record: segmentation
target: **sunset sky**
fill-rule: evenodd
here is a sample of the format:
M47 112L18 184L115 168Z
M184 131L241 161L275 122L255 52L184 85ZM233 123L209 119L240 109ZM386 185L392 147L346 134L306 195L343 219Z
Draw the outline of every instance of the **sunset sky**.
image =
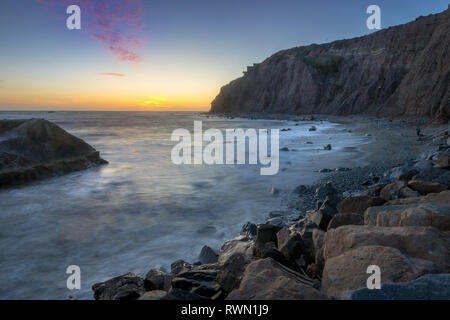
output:
M366 29L366 7L375 3L382 8L382 28L409 22L419 16L444 11L448 6L448 0L391 0L377 1L352 0L346 1L324 0L307 1L299 0L190 0L78 0L0 0L0 110L208 110L212 100L218 93L221 86L240 76L247 66L263 60L281 49L364 35L374 31ZM68 30L66 26L66 7L74 3L81 7L82 30Z

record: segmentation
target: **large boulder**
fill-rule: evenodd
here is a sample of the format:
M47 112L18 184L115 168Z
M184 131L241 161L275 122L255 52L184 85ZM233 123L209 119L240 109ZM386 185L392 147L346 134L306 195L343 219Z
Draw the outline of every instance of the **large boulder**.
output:
M205 270L193 269L193 270L181 273L176 276L172 281L172 288L190 292L198 295L204 297L211 298L218 295L222 294L221 286L216 281L217 274L217 270Z
M327 259L324 267L321 291L331 297L338 298L342 298L342 294L347 291L362 288L367 286L367 281L370 275L367 272L368 267L374 265L378 266L381 271L381 284L397 282L404 282L412 280L430 271L440 271L439 267L431 262L414 260L403 254L397 249L390 247L371 245L360 247L347 251L340 255Z
M398 180L385 186L380 192L380 197L386 201L388 201L392 199L404 198L409 197L416 196L420 195L416 193L408 187L406 181L402 180Z
M339 213L354 213L363 214L365 210L369 207L375 206L379 206L387 202L382 198L378 197L362 196L357 196L353 197L350 197L343 200L337 204L337 209Z
M450 235L446 233L431 227L390 227L358 226L349 225L330 230L325 234L324 249L324 255L325 261L332 258L340 255L348 251L359 247L373 245L391 247L399 250L406 255L416 258L432 261L450 270L450 252L448 244L450 243Z
M450 274L427 274L408 282L382 284L381 289L375 290L371 290L367 288L363 288L356 290L347 292L343 294L344 299L353 300L450 300Z
M377 217L376 224L378 226L390 227L399 226L427 226L434 227L442 231L450 231L450 204L425 203L404 210L400 212L396 211L387 211L379 213Z
M418 180L412 180L408 182L408 186L412 189L419 192L420 194L425 195L429 194L430 193L439 193L446 190L448 188L447 187L437 182L430 182Z
M168 291L170 287L173 276L172 274L168 274L164 272L159 269L151 269L146 275L144 282L146 290L159 290Z
M345 214L338 214L333 217L330 221L328 225L327 230L328 230L340 227L338 226L349 225L364 225L364 219L363 215L359 214L352 213L349 213Z
M277 234L278 244L278 250L289 260L293 262L297 259L300 258L304 251L305 246L302 240L301 234L298 231L286 228L282 228Z
M316 283L312 280L293 271L283 266L270 258L255 261L248 265L246 269L241 283L238 289L234 290L228 295L227 300L319 300L328 298L313 287Z
M255 247L255 242L244 236L240 236L224 243L220 251L218 260L221 267L218 273L216 281L221 285L225 292L230 292L238 287L241 281L243 273L247 265L256 259L253 255Z
M38 119L31 119L27 120L0 120L0 187L22 184L30 181L48 178L53 176L81 170L97 165L107 163L94 148L82 140L70 134L58 126L46 120Z
M101 283L97 283L92 286L92 290L94 291L94 298L97 300L136 300L146 291L144 283L144 279L132 273L127 273L127 274L113 278L107 281Z
M214 263L218 261L218 255L213 249L208 246L204 246L201 250L200 254L199 255L199 261L203 264L209 264Z

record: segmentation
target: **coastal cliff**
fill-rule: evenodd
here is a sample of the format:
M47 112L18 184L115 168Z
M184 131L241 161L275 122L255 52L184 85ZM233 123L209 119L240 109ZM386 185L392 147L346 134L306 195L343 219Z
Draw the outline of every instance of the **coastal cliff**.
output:
M330 114L339 115L362 114L382 116L409 116L432 117L442 121L448 121L450 114L450 8L441 13L418 18L413 22L389 28L358 38L342 40L320 45L314 44L281 51L273 55L261 63L248 68L244 75L221 88L220 93L211 104L211 113L278 113L301 114Z
M6 187L25 183L75 171L83 170L92 166L107 163L94 148L82 140L70 134L58 126L48 121L40 119L28 119L24 120L0 120L0 187Z

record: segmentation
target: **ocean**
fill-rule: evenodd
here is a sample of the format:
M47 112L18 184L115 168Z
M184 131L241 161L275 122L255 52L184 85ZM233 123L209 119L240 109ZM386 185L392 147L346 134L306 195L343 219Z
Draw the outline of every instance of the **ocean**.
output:
M178 259L194 262L203 246L207 245L218 251L223 242L237 235L245 221L262 223L270 211L283 209L285 197L299 184L312 184L324 175L314 172L322 168L350 167L362 164L365 156L356 148L370 139L349 132L340 124L319 121L253 120L238 118L230 119L187 112L0 112L0 119L43 118L51 121L95 147L110 164L9 189L0 189L0 299L65 299L72 296L82 299L93 299L91 285L131 271L143 276L153 267L161 267L170 271L170 263ZM290 151L280 153L280 171L272 176L260 176L260 165L174 165L171 160L171 151L176 142L171 141L171 133L179 127L193 132L194 120L202 120L204 129L218 128L292 129L280 133L280 148L288 147ZM78 265L81 270L81 290L68 290L66 268L70 265ZM332 144L332 151L323 151L323 145ZM275 196L271 191L274 187L281 193ZM317 127L317 131L307 131L313 125Z

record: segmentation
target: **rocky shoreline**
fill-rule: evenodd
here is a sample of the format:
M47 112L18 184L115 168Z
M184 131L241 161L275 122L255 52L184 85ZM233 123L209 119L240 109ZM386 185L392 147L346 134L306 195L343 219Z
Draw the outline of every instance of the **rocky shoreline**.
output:
M312 299L450 299L450 146L446 127L427 127L422 136L415 136L414 124L404 120L358 120L366 126L356 125L351 129L373 135L377 142L367 146L374 155L368 166L357 168L329 168L320 182L312 186L300 185L289 194L285 210L271 212L264 223L257 224L246 222L240 235L224 243L218 253L206 246L201 251L198 261L191 263L181 260L172 263L170 273L160 269L151 269L145 277L129 273L92 286L96 300L223 300L280 299L287 300ZM369 275L366 268L371 265L380 266L382 286L380 290L367 290L366 283ZM403 148L397 148L391 136L399 132L398 142L409 144ZM341 121L355 124L354 118Z

